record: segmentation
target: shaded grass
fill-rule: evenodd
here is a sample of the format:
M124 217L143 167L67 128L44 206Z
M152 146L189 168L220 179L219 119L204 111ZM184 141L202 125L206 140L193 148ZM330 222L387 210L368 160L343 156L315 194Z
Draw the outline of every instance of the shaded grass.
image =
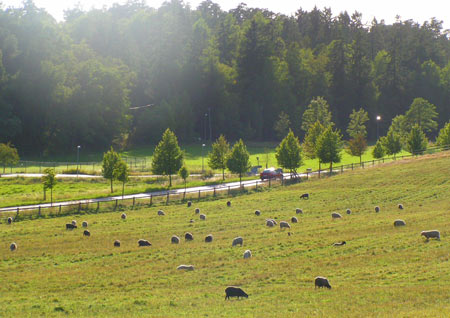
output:
M181 205L165 206L166 217L157 217L157 207L126 212L129 219L122 221L118 212L83 216L90 224L91 238L82 237L81 230L65 231L64 224L72 220L74 216L18 222L12 225L0 224L0 271L2 279L0 298L5 316L148 317L445 317L450 308L449 291L449 234L450 156L449 152L438 155L392 163L370 169L351 172L334 177L232 198L232 207L226 207L226 199L196 203L191 208ZM288 221L298 207L305 211L298 224L291 224L291 236L278 228L270 229L265 226L265 217ZM224 301L224 288L229 285L239 285L251 295L247 300ZM330 290L314 290L313 280L316 275L327 276L334 287ZM419 231L437 228L441 231L442 240L425 243ZM187 231L194 233L195 241L170 244L170 237L175 234L181 237ZM179 264L193 264L197 269L192 272L180 272L175 269ZM231 240L238 235L244 237L244 246L231 248ZM136 241L141 238L148 239L154 245L149 248L139 248ZM198 206L207 216L207 221L200 221L193 211ZM395 229L392 224L396 218L403 218L408 226ZM245 261L241 255L247 248L252 250L253 258ZM19 249L12 254L7 248L12 241L18 242ZM212 232L215 240L209 244L203 243L203 238ZM331 211L345 215L341 220L331 220ZM346 240L347 246L333 248L332 242ZM310 192L310 200L299 200L299 193ZM122 248L112 248L114 239L122 240ZM380 214L373 211L375 204L381 207ZM254 215L255 209L261 210L261 218ZM397 203L402 203L406 209L398 210ZM353 211L351 215L344 214L347 207Z

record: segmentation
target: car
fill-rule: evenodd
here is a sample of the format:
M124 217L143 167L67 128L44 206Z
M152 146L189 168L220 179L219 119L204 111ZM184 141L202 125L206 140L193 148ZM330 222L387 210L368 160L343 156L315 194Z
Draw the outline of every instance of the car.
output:
M260 176L261 180L277 178L283 178L283 170L281 169L276 169L272 167L267 169L260 173Z

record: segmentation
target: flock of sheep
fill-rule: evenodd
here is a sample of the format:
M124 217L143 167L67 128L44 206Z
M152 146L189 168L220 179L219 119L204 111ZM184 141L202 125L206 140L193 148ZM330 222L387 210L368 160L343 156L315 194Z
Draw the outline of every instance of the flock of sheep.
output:
M243 290L238 287L231 286L226 288L226 299L233 297L249 297ZM314 281L315 287L322 287L331 288L331 285L326 277L317 276ZM429 231L422 231L420 235L425 237L427 241L432 238L440 240L440 232L437 230L431 230ZM243 246L244 240L240 235L232 240L232 247L237 246ZM143 239L138 239L138 247L153 246L148 240ZM195 269L194 265L184 265L184 264L177 267L178 270L192 271ZM84 228L83 235L89 237L91 232L87 229L88 225L88 221L82 221L82 227ZM287 229L291 229L291 225L286 221L279 221L280 230ZM268 218L265 223L267 227L275 227L278 223L274 219ZM66 230L72 230L77 228L77 223L74 219L72 222L65 225ZM407 225L404 220L396 219L393 224L395 227ZM185 241L191 241L195 238L192 233L186 232L184 236ZM171 244L180 244L180 238L174 234L171 238ZM243 259L248 259L252 257L252 251L247 249L243 254ZM199 214L200 220L206 220L206 214L200 214L200 208L195 208L195 214ZM204 239L204 243L211 243L213 240L213 234L208 234ZM334 211L331 215L332 219L341 219L342 215ZM18 245L14 242L10 244L10 250L15 251L18 249ZM120 247L121 245L120 240L116 240L112 243L114 247ZM333 246L342 246L347 243L344 241L333 243ZM309 194L307 193L300 196L301 199L309 199ZM293 216L291 219L291 223L298 223L297 217ZM12 224L14 220L11 216L7 220L7 224ZM127 215L123 212L120 217L124 220L127 220ZM257 210L253 213L257 216L261 216L261 210ZM164 216L165 212L160 210L156 213L160 216ZM296 214L303 214L302 209L298 208L296 210ZM376 205L375 210L376 214L380 212L380 207ZM400 209L404 209L403 205L399 203L398 208ZM348 208L346 212L349 216L352 212ZM231 201L227 201L227 206L231 207ZM186 206L191 207L192 203L189 201ZM195 222L191 218L190 223ZM291 236L291 231L287 233Z

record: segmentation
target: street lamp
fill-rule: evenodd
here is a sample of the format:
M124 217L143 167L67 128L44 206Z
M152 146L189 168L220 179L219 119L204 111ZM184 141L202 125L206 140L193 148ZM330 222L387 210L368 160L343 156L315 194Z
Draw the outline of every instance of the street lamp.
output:
M208 117L208 113L205 113L204 116L204 138L205 142L207 140L206 133L206 125Z
M205 144L202 144L202 152L201 150L202 158L202 175L204 172L204 160L203 153L203 149L205 146Z
M379 138L379 121L381 120L381 116L379 115L376 116L377 130L377 142Z
M77 147L77 177L78 179L79 171L79 152L81 147L79 144Z

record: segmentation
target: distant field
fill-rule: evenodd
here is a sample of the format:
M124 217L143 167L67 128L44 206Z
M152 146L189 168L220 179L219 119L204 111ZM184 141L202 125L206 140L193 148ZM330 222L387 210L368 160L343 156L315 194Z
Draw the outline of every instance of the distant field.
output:
M394 162L368 169L355 171L336 176L232 198L232 207L226 207L226 199L196 203L190 208L180 204L163 207L166 216L157 216L158 207L127 211L128 220L120 220L120 213L90 214L22 221L7 226L3 218L0 227L0 270L2 281L0 287L1 317L34 317L267 317L447 317L450 309L450 254L450 200L450 152ZM302 208L304 213L290 231L265 227L265 219L290 220L297 208ZM224 289L230 285L240 286L250 295L249 299L225 301ZM82 228L66 232L64 224L73 220L89 222L90 238L82 237ZM442 240L426 242L420 235L421 230L440 229ZM333 288L329 290L314 289L313 279L319 275L328 277ZM175 234L182 237L186 231L193 232L194 241L172 245L169 238ZM195 272L181 272L175 268L181 264L194 264ZM237 236L245 238L243 247L231 247L232 239ZM206 221L200 221L193 210L197 207L208 216ZM139 248L136 241L141 238L147 239L154 245ZM393 228L393 221L400 218L408 224L402 228ZM253 252L253 259L243 260L242 254L247 248ZM214 237L213 243L205 244L202 238L211 233ZM331 212L341 212L342 220L331 220ZM16 242L20 248L14 252L9 251L10 242ZM299 200L299 193L310 193L310 200ZM345 240L347 245L333 248L332 243ZM113 248L115 238L123 242L120 248ZM261 216L254 216L255 209L261 210ZM373 212L376 205L381 207L380 213ZM397 208L399 202L405 206L404 211ZM344 214L349 207L353 214Z

